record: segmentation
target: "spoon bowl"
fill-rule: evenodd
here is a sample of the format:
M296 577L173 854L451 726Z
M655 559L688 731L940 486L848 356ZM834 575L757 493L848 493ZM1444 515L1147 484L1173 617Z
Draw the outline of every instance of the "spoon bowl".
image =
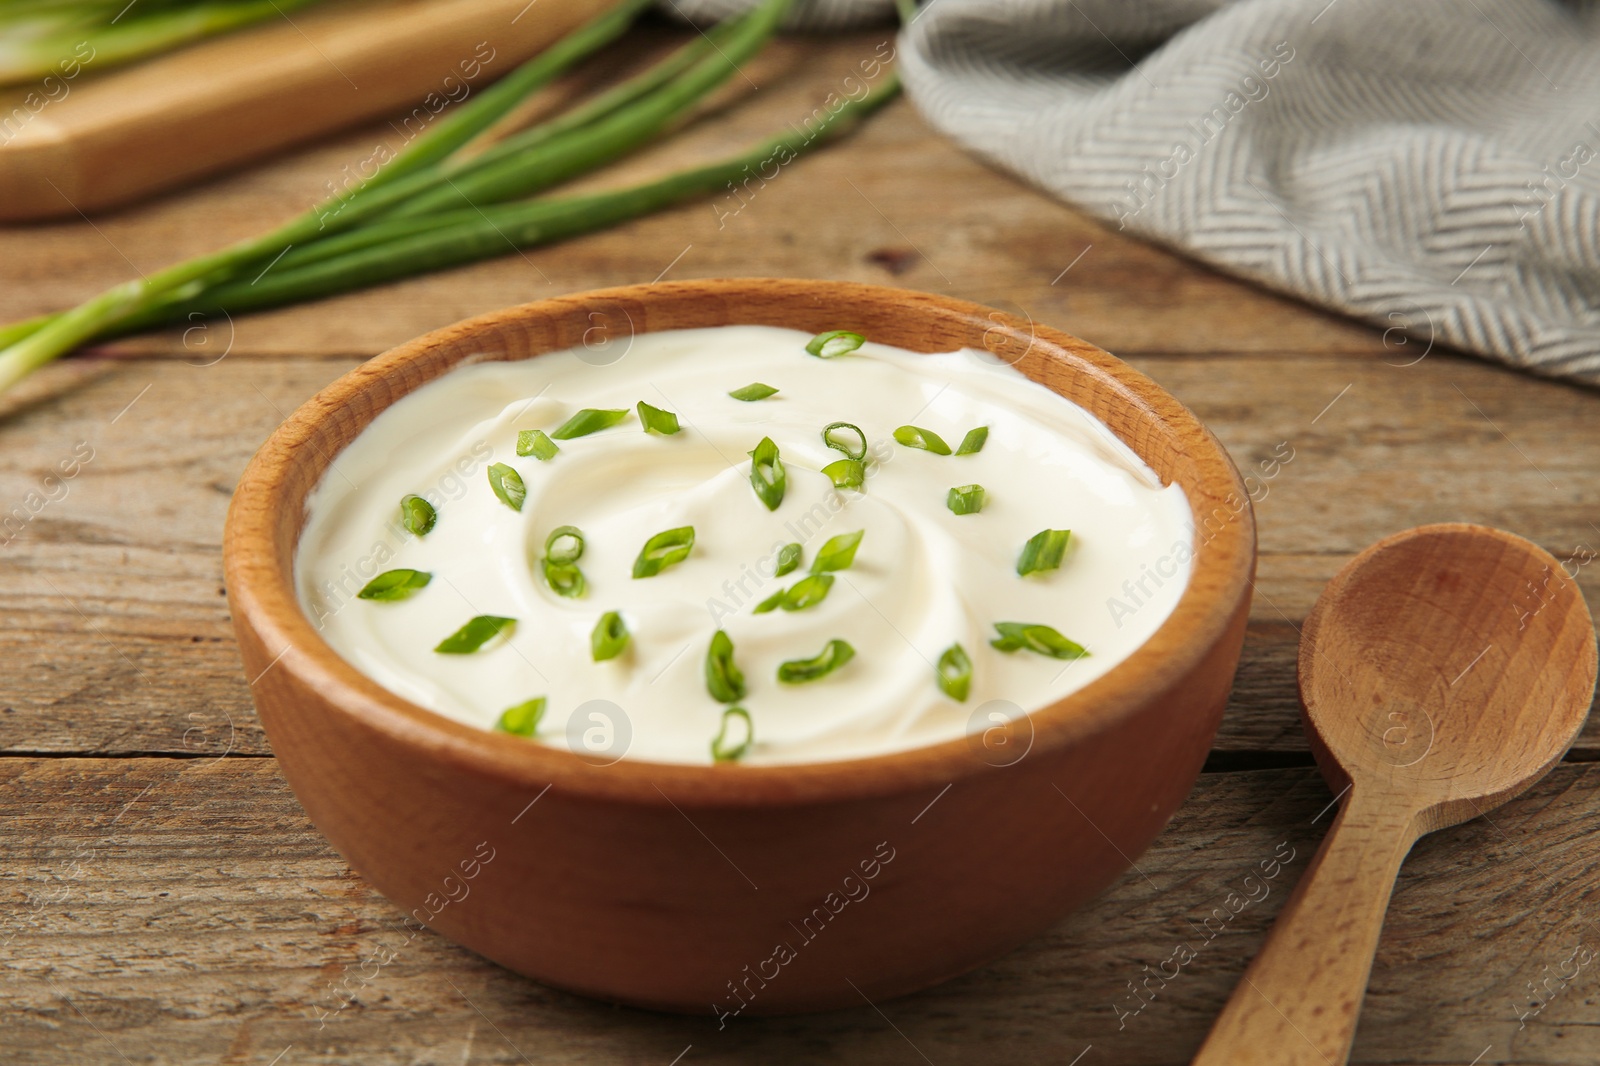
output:
M1323 1066L1347 1060L1389 897L1404 857L1422 834L1483 814L1534 784L1559 760L1583 725L1596 683L1597 653L1593 624L1580 591L1561 563L1535 544L1505 532L1471 524L1423 526L1385 539L1357 556L1324 589L1301 631L1299 677L1307 735L1323 774L1342 800L1339 815L1197 1056L1195 1066Z

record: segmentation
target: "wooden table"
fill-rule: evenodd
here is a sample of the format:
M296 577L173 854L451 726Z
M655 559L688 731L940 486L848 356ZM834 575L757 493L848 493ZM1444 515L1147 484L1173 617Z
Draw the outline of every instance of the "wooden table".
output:
M1527 376L1307 309L1118 234L985 167L937 136L900 100L852 141L796 163L727 218L700 202L599 235L315 305L134 339L48 369L6 402L0 425L0 510L51 495L0 552L0 865L1 1059L9 1063L619 1063L772 1062L1164 1064L1187 1062L1330 821L1330 794L1313 767L1298 723L1293 670L1298 626L1326 579L1377 537L1419 523L1463 519L1515 529L1562 558L1600 547L1600 403L1592 392ZM1099 343L1149 373L1201 415L1248 473L1283 444L1293 456L1259 492L1260 574L1243 662L1214 753L1192 798L1137 867L1095 903L994 965L912 997L821 1016L715 1023L608 1007L518 978L430 934L416 935L318 836L278 773L235 652L221 586L220 531L233 484L251 453L291 409L360 360L421 332L500 306L608 284L738 274L847 278L952 293L1030 315ZM1424 839L1406 866L1391 907L1354 1055L1361 1063L1592 1063L1600 1059L1600 777L1600 720L1540 786L1492 816ZM118 215L0 233L0 318L59 308L127 277L246 235L309 205L390 131L382 125ZM882 37L789 41L747 71L760 93L625 169L639 172L740 143L805 115ZM1182 944L1195 955L1170 982L1150 977ZM43 481L73 451L93 455L69 481ZM1245 883L1260 860L1285 860L1275 881ZM1593 570L1579 574L1596 609Z

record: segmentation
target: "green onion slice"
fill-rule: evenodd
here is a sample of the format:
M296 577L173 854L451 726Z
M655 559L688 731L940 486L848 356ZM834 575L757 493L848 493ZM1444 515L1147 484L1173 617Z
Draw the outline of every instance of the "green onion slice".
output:
M865 342L864 336L855 332L844 330L837 330L817 334L804 348L809 354L821 358L831 358L851 353L860 348Z
M415 494L407 494L402 498L400 507L402 525L409 532L419 537L425 536L435 525L438 516L435 508L422 497Z
M566 440L588 435L610 427L623 420L628 413L627 409L586 409L579 410L551 435L555 440Z
M758 401L776 394L781 390L763 383L756 382L728 392L728 395L735 399L746 402Z
M632 575L635 579L654 576L667 567L680 562L689 555L694 543L695 535L693 526L685 526L664 531L653 536L645 543L633 565Z
M510 634L517 622L514 618L485 615L474 617L437 645L434 650L439 653L450 654L465 654L475 652L493 638L503 633Z
M526 488L522 479L516 470L505 464L495 463L488 468L488 477L491 487L498 498L514 511L520 511L526 498Z
M910 425L897 427L893 434L896 441L905 446L928 451L940 455L951 455L951 450L944 440L933 431Z
M957 448L954 454L958 456L978 453L984 448L990 427L980 426L969 431Z
M976 484L949 488L947 496L947 507L956 516L980 513L986 501L986 493L983 486Z
M1001 622L993 624L1000 636L990 642L992 646L1004 652L1028 650L1057 659L1076 659L1088 656L1089 652L1081 645L1063 636L1056 630L1046 625L1025 623Z
M735 706L723 710L719 732L711 743L711 752L714 762L736 761L748 751L753 741L753 727L750 716L744 708Z
M406 599L416 591L426 587L431 579L432 573L403 568L390 570L379 574L369 581L358 593L358 598L380 601L396 601Z
M786 472L776 444L767 436L749 453L752 459L750 478L753 489L769 511L776 510L784 498L786 485Z
M858 426L845 422L835 422L828 425L822 432L822 438L826 446L844 454L847 458L858 461L864 461L867 453L867 440L864 433ZM835 439L834 433L840 430L855 434L857 441L853 448L848 442Z
M782 605L786 590L780 589L754 607L753 614L768 613Z
M591 634L592 659L596 662L612 659L621 654L629 642L630 634L619 613L615 611L609 611L602 615Z
M801 561L803 549L801 544L796 542L785 545L779 550L774 577L781 577L795 570Z
M810 659L792 660L782 663L777 669L777 677L780 682L794 684L813 681L826 676L849 662L856 655L853 647L844 640L832 638L818 655Z
M829 539L818 554L810 568L812 574L846 569L852 565L858 547L864 535L864 530L859 530L852 533L842 534Z
M936 680L941 690L957 701L965 701L970 691L973 666L969 657L960 643L955 643L943 652L936 663Z
M733 703L744 698L746 691L745 677L733 661L734 646L730 638L724 630L718 630L711 640L705 660L705 674L708 691L714 700L724 703Z
M530 737L534 734L545 710L547 703L546 697L538 697L505 709L496 721L496 730L517 736Z
M532 456L541 461L548 461L558 453L559 448L543 430L521 430L517 437L516 454L520 457Z
M556 594L569 598L580 598L586 590L586 580L580 569L575 565L554 563L547 558L542 561L542 571L549 586Z
M569 566L576 563L583 555L585 547L585 539L583 534L576 526L564 525L555 528L548 536L545 543L546 556L550 563L561 566Z
M808 575L785 592L780 606L786 611L797 611L816 605L825 599L834 581L834 576L828 572Z
M653 406L642 400L636 405L645 432L654 432L664 435L678 434L680 428L678 416L674 413Z
M846 489L858 489L863 486L865 477L865 467L862 462L852 459L841 459L823 467L821 472L830 479L835 488Z
M1057 569L1061 564L1070 536L1070 530L1045 529L1041 531L1026 542L1018 558L1016 568L1018 575L1026 575L1033 572Z

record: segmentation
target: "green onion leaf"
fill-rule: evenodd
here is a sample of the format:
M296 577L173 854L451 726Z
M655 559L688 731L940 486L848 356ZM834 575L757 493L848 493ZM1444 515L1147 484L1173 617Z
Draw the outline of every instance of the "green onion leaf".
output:
M764 399L778 393L779 389L763 383L756 382L731 391L727 394L735 399L746 402L752 402Z
M904 446L928 451L940 455L951 455L951 450L944 440L933 431L910 425L905 425L896 429L893 434L894 438Z
M546 697L538 697L503 710L496 724L496 730L520 737L531 737L535 732L545 710L547 702Z
M736 761L748 751L753 741L753 727L749 713L741 707L734 706L723 710L719 732L711 743L711 752L714 762Z
M724 630L718 630L711 640L705 660L705 675L708 690L713 699L723 703L732 703L744 698L746 691L745 678L733 661L734 646L730 638Z
M957 448L954 454L958 456L978 453L983 449L989 430L988 426L981 426L969 431Z
M835 639L829 641L818 655L810 659L786 661L778 667L777 677L780 682L794 684L817 680L835 671L850 661L856 655L853 647L843 640Z
M664 531L653 536L645 543L633 565L632 575L635 579L654 576L667 567L680 562L689 555L694 543L695 536L693 526L685 526Z
M474 617L437 645L434 650L439 653L450 654L465 654L474 652L493 638L503 633L509 634L515 628L516 620L512 618L484 615Z
M750 481L755 492L769 511L776 510L784 498L786 485L786 472L779 454L778 446L768 437L764 437L754 450L749 453L752 458Z
M867 440L864 433L858 426L845 422L835 422L828 425L822 432L822 438L826 446L843 453L847 458L858 461L864 461L867 453ZM847 441L836 440L834 434L841 429L854 434L858 440L853 448Z
M557 454L559 448L544 431L535 429L519 431L516 447L516 454L520 457L532 456L541 461L547 461Z
M801 561L803 549L801 543L790 543L781 548L778 555L776 568L774 572L774 577L781 577L795 570Z
M586 580L580 569L576 565L554 563L547 558L542 561L542 571L548 585L556 594L569 598L580 598L586 590Z
M819 358L831 358L854 352L865 343L865 339L861 334L844 330L836 330L816 335L804 348L808 353Z
M754 614L768 613L782 604L786 590L780 589L764 600L753 609Z
M864 530L859 530L852 533L838 535L827 541L809 568L813 574L846 569L852 565L857 549L864 535Z
M947 507L956 516L980 513L986 501L986 493L981 485L971 484L949 488L947 495Z
M584 534L577 528L570 525L555 527L548 536L545 543L545 550L548 561L554 565L567 566L574 564L582 557L585 547Z
M1016 567L1018 575L1026 575L1033 572L1057 569L1061 564L1070 536L1070 531L1047 529L1041 531L1026 542L1019 556Z
M823 467L821 472L830 479L835 488L846 489L858 489L863 486L865 477L865 466L860 461L851 459L841 459Z
M592 661L598 662L614 658L623 652L629 641L630 635L619 613L614 610L602 615L591 634Z
M435 525L437 518L436 509L422 497L415 494L407 494L402 499L400 507L402 525L409 532L419 537L425 536Z
M674 413L653 406L642 400L636 405L645 432L654 432L664 435L678 434L680 428L678 416Z
M816 605L825 599L834 581L834 575L827 573L818 573L802 579L784 593L780 606L786 611L797 611Z
M578 411L551 435L555 440L566 440L588 435L615 425L626 417L628 409L585 409Z
M523 481L517 471L505 464L495 463L488 468L488 480L495 494L502 502L515 511L520 511L526 498L526 489Z
M426 586L431 580L431 573L410 569L393 569L379 574L369 581L358 593L358 597L366 600L395 601L406 599L414 592Z
M1004 652L1011 652L1025 649L1057 659L1075 659L1086 657L1089 653L1085 648L1063 636L1050 626L1038 624L1002 622L994 624L1000 636L991 642L992 646Z
M973 667L970 659L960 643L955 643L942 653L936 664L936 679L941 690L957 701L965 701L970 691Z

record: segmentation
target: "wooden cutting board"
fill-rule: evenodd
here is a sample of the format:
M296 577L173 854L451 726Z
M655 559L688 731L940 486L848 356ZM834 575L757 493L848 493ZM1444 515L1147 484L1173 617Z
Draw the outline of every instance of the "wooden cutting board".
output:
M402 138L407 138L568 31L612 5L613 0L353 0L295 10L278 19L128 67L97 73L93 58L69 63L40 85L9 90L0 99L0 220L13 221L77 215L127 202L357 122L390 113Z

